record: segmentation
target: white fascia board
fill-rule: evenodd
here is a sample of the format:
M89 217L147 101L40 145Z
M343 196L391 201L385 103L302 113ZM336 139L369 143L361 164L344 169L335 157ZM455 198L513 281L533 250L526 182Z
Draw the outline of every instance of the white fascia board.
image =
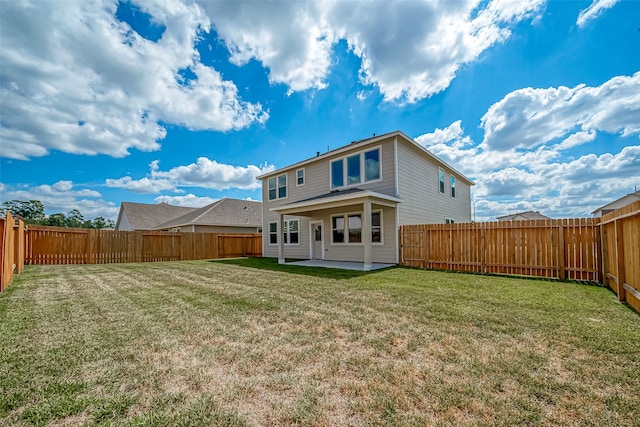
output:
M327 209L355 203L361 201L369 200L374 203L381 205L393 207L402 202L402 199L367 190L366 191L350 194L340 195L302 202L296 202L269 209L270 211L283 213L288 212L302 212L320 209Z

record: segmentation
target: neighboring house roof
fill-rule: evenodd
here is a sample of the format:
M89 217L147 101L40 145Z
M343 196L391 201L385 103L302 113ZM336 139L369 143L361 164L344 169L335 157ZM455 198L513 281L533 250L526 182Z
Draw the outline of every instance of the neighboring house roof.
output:
M497 217L498 222L499 221L525 220L535 220L550 219L550 217L543 215L538 212L532 211L524 211L526 212L521 212L513 214Z
M317 156L308 159L258 176L257 179L262 179L283 173L285 171L296 168L299 168L307 164L315 162L337 154L355 149L361 148L368 145L377 143L385 139L396 136L420 149L423 154L449 169L470 185L475 185L475 183L451 166L412 139L401 131L395 131L389 133L358 141L353 142L322 154L318 152Z
M606 212L614 210L619 209L637 200L640 200L640 191L635 191L624 196L605 205L600 207L592 212L592 214L596 215L602 212Z
M189 212L181 216L169 220L154 227L155 230L168 229L179 227L196 225L203 226L257 227L262 227L262 202L225 198L206 206Z
M120 229L122 224L128 224L130 230L150 230L159 224L180 216L197 209L192 207L173 206L166 203L154 204L148 204L128 202L122 202L115 229Z

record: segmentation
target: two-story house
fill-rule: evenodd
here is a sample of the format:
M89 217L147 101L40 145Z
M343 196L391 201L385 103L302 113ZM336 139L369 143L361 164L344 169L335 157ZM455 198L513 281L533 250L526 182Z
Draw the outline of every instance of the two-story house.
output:
M466 222L471 221L470 187L475 184L469 179L400 131L355 142L317 156L259 176L262 181L263 219L263 257L278 257L280 264L287 258L362 262L365 270L369 270L374 262L397 264L399 251L399 227L406 224Z

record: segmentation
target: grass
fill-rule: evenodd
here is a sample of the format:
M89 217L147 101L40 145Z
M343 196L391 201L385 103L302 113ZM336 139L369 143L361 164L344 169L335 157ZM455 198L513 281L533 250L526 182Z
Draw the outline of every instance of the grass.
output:
M474 425L637 425L640 415L640 315L616 302L615 295L605 288L577 284L470 275L396 268L369 273L284 266L267 259L75 266L28 266L0 296L0 425L167 425L265 426L274 425Z

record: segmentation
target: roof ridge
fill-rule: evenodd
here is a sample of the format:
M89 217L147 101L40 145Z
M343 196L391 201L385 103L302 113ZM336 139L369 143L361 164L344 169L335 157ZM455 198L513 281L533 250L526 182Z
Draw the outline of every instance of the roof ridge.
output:
M196 221L200 219L203 216L208 213L214 208L227 198L225 197L214 202L201 208L201 212L196 216L192 219L191 223L196 223Z

